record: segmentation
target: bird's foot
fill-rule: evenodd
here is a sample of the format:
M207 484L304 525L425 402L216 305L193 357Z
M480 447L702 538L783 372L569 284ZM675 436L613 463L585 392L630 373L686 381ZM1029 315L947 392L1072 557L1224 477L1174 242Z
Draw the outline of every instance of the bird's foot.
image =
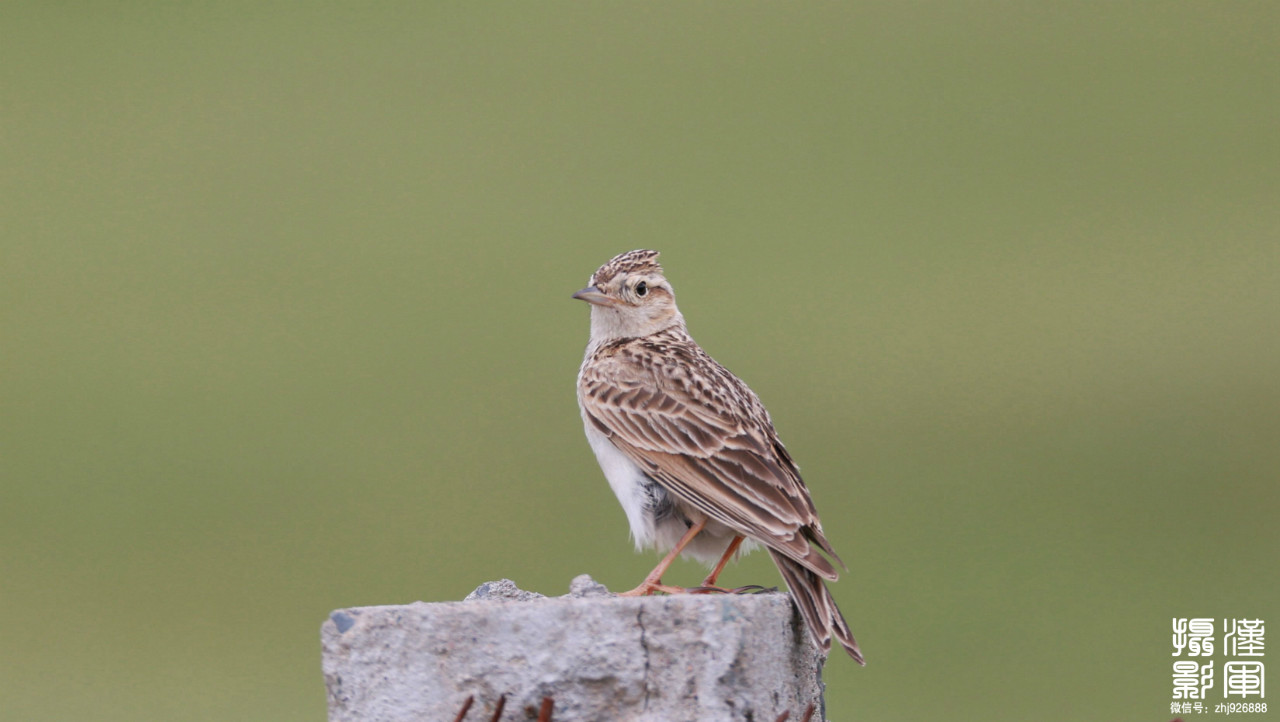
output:
M686 593L697 594L748 594L769 593L778 591L778 587L765 587L761 585L748 585L735 588L725 588L713 585L705 584L702 586L683 589Z
M659 592L670 594L679 594L689 592L685 588L678 587L662 584L660 579L648 579L648 578L635 588L627 591L618 593L617 596L626 597L634 597L647 596Z

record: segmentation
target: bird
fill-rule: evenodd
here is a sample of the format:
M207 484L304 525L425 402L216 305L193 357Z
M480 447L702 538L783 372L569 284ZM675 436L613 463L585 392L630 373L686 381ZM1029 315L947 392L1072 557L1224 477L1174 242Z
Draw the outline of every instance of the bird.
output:
M772 557L818 647L828 655L833 637L858 664L865 664L861 650L825 583L839 578L833 561L844 567L824 533L815 507L797 466L779 438L766 407L748 386L704 351L690 335L655 250L623 252L599 267L572 297L590 304L590 336L577 379L577 397L587 440L628 521L637 550L651 547L667 554L639 586L621 595L638 596L661 593L731 591L714 586L729 560L763 545ZM706 563L711 570L699 588L683 588L662 583L662 576L678 555Z

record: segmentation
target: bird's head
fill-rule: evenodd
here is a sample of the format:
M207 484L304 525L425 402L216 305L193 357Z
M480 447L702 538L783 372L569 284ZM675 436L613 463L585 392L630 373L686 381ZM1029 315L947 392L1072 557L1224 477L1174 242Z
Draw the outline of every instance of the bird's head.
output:
M573 298L591 303L592 341L605 342L623 338L644 337L684 322L676 305L673 288L663 275L662 269L657 260L659 252L650 250L634 250L617 256L600 267L589 279L588 286L573 294Z

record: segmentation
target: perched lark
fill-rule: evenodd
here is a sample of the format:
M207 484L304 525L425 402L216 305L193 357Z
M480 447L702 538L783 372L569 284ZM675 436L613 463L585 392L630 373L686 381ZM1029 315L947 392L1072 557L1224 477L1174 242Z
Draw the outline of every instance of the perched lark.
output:
M625 512L638 549L652 546L669 554L630 595L717 590L715 580L730 559L759 545L766 546L791 591L814 639L828 652L832 635L857 662L864 663L858 645L822 579L835 580L839 574L825 554L840 562L823 533L809 493L760 400L743 382L711 358L691 338L654 250L636 250L617 256L599 268L573 297L591 303L591 333L576 387L588 441ZM713 566L702 587L689 590L662 584L661 575L681 553Z

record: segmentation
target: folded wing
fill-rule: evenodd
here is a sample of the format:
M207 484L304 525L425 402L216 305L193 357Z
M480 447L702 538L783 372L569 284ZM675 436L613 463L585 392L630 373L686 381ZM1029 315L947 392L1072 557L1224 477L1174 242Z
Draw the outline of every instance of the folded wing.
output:
M839 562L824 535L808 493L796 467L778 439L764 407L744 384L695 346L688 351L692 363L678 366L650 365L640 362L647 354L631 354L621 347L599 353L580 378L584 413L612 443L673 494L734 531L762 543L823 578L837 579L837 571L820 550Z

